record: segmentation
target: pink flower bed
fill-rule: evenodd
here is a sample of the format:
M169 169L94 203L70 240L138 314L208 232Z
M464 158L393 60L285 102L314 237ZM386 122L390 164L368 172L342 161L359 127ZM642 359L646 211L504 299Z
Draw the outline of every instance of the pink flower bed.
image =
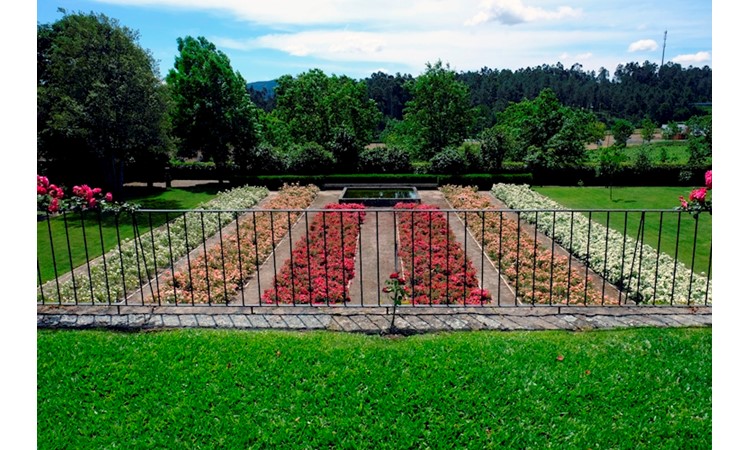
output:
M328 204L325 209L330 211L320 212L316 214L311 223L307 234L295 244L291 258L287 260L275 278L273 287L266 289L262 296L263 302L270 304L284 304L301 303L305 304L340 303L350 301L348 285L355 274L355 259L360 228L365 216L364 206L360 204ZM345 212L341 210L362 210Z
M289 223L294 224L301 212L264 212L247 215L238 221L239 235L236 231L222 236L223 243L216 244L197 257L190 259L190 268L174 272L174 278L169 270L160 279L160 301L171 303L217 303L226 302L241 289L245 281L264 261L271 253L275 245L288 234ZM319 190L313 184L305 187L294 185L285 185L276 196L263 205L263 209L305 209L311 204Z
M400 247L399 252L404 268L405 286L407 297L414 304L482 304L491 301L490 292L479 288L475 270L462 248L456 241L453 232L448 229L447 219L444 213L437 211L437 207L430 205L416 205L412 203L398 203L395 208L404 211L397 214Z
M592 277L587 278L574 267L570 267L568 255L555 254L553 260L551 250L542 246L538 241L535 246L534 237L522 229L518 231L518 221L508 213L501 215L496 212L488 212L484 214L471 213L467 215L468 228L483 247L487 255L508 279L512 288L517 289L517 296L522 302L548 303L561 304L591 304L595 303L616 304L617 300L606 296L603 300L601 291L594 288ZM486 194L480 194L472 187L442 186L441 191L451 205L459 206L463 209L496 209ZM482 232L482 216L484 216L484 236Z

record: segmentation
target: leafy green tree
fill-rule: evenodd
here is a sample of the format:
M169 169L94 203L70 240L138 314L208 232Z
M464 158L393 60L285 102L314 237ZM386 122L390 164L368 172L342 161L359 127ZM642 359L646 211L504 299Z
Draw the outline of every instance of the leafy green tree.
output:
M413 140L416 144L415 156L426 161L446 147L459 145L469 134L476 116L476 109L471 106L468 87L457 79L456 73L448 66L439 61L435 64L427 63L425 72L406 85L413 98L407 102L404 114L404 120L408 125L407 130L413 134Z
M597 175L602 178L606 178L609 189L610 202L613 200L613 183L615 175L622 170L624 161L627 159L622 151L622 147L616 145L612 147L607 147L603 149L599 150L599 163L597 167Z
M497 125L493 127L485 130L479 135L480 145L480 150L481 162L484 167L484 171L492 173L501 171L503 162L506 154L512 153L515 144L509 134L500 126Z
M612 135L615 141L615 145L623 148L626 147L628 140L633 133L635 129L634 125L630 122L626 120L622 119L615 119L615 120L611 128Z
M66 12L62 9L63 17L54 23L37 25L37 128L38 156L57 179L67 183L99 184L118 195L123 185L126 169L163 168L168 159L172 143L169 135L168 96L158 77L158 68L150 53L138 45L138 33L103 15Z
M239 73L233 71L228 57L204 37L187 37L177 39L179 54L175 61L174 68L170 70L166 78L175 106L172 117L175 135L179 138L182 154L191 155L200 154L203 159L212 161L221 169L225 168L233 162L235 154L254 147L259 143L258 111L252 103L246 89L246 82Z
M652 168L653 164L650 159L648 149L651 147L644 145L639 148L636 154L633 162L633 166L635 173L640 174L645 173Z
M519 151L514 155L515 159L522 159L531 167L550 169L561 167L576 167L586 159L585 143L591 140L591 129L596 120L593 114L582 109L568 108L561 104L552 89L545 89L533 100L526 100L509 105L498 117L498 123L508 131L512 139L516 140Z
M338 131L345 130L354 137L357 146L363 147L371 142L380 119L380 114L374 101L368 98L366 85L345 76L327 76L321 69L313 69L294 77L286 74L277 80L276 92L276 106L272 113L274 118L285 124L293 142L297 144L313 142L325 147L332 142Z
M649 118L647 118L642 121L641 126L641 131L640 133L643 140L646 144L650 143L653 139L655 134L656 128L656 124Z

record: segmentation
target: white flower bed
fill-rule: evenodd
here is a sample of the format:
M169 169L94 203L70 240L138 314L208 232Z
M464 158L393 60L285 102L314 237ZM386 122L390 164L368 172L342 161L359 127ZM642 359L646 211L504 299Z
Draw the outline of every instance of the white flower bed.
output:
M124 296L123 284L128 292L135 290L148 280L147 274L153 279L156 266L160 270L169 265L203 242L205 232L206 239L217 233L219 229L234 219L233 214L192 211L169 222L169 236L166 226L144 232L136 239L123 239L119 246L105 254L106 269L101 259L91 265L90 278L87 270L75 276L75 286L72 279L68 276L62 281L53 280L44 284L43 288L44 294L37 288L37 301L47 303L73 303L77 297L79 302L88 303L92 302L92 288L95 302L121 301ZM233 210L250 208L268 195L267 188L246 186L218 193L216 197L197 208L207 210ZM121 216L121 221L131 221L129 214Z
M712 287L705 274L694 273L682 263L663 253L659 254L651 247L630 237L624 238L622 233L591 221L589 238L589 221L587 216L577 212L565 213L539 212L537 224L539 230L548 235L552 234L554 220L555 235L553 239L580 259L585 260L588 246L589 267L615 285L630 288L629 297L648 303L669 303L674 288L673 304L703 304L712 302ZM492 194L512 209L547 210L561 210L566 209L549 198L531 190L528 185L495 184L491 190ZM532 224L537 217L537 212L520 213L523 219ZM571 216L573 223L573 230L571 239ZM606 272L604 265L606 259Z

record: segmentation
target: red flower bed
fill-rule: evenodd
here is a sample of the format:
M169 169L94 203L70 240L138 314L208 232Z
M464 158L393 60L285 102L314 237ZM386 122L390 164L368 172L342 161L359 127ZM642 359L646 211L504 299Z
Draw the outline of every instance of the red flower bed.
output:
M342 303L350 300L348 286L355 273L355 258L360 228L365 216L364 206L360 204L328 204L325 209L330 210L316 214L309 228L308 234L296 243L292 252L292 257L286 261L274 280L274 286L265 290L262 297L263 301L270 304L315 303ZM358 212L341 210L363 210Z
M446 216L433 205L416 205L412 203L398 203L395 208L405 211L397 213L400 249L399 255L403 263L407 297L415 304L481 304L491 301L490 292L479 288L475 270L462 248L456 241L453 232L449 230Z
M469 213L466 218L469 229L483 247L488 256L509 280L511 286L517 289L516 293L521 302L546 303L566 304L602 303L601 291L595 289L591 277L587 279L577 269L570 266L568 256L555 253L553 262L551 250L543 246L522 228L519 233L517 220L506 213L501 216L499 212ZM443 186L441 191L451 205L459 205L466 209L494 209L493 205L488 197L469 187ZM605 297L603 303L617 303L617 299Z
M215 245L197 257L190 260L190 270L175 271L174 277L169 270L161 277L159 294L161 301L169 303L215 303L226 302L242 288L244 282L271 253L274 247L288 232L289 223L294 224L301 212L269 212L265 211L247 215L238 221L239 235L236 231L222 237L223 242ZM263 209L303 209L308 207L317 195L318 188L312 185L307 186L285 185L276 196L264 204Z

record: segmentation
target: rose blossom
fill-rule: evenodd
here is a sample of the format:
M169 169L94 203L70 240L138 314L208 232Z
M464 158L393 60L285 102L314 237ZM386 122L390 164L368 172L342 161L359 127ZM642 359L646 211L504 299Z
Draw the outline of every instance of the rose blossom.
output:
M44 186L40 185L38 185L37 188L37 194L40 195L44 195L48 192L47 191Z
M688 206L688 204L684 197L685 196L679 196L679 198L681 205L683 208L687 208Z
M705 174L705 180L706 188L710 190L711 188L712 190L712 170L708 170Z
M105 201L110 202L111 202L113 197L111 192L107 192L105 196Z
M694 200L703 203L705 200L707 190L704 186L704 188L695 189L690 193L689 200L692 201Z

